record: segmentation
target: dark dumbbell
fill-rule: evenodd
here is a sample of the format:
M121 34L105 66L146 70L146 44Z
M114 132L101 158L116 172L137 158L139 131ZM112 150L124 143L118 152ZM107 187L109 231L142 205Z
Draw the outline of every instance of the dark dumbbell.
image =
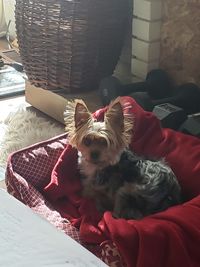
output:
M183 109L187 115L188 115L200 112L200 88L196 85L192 83L189 83L182 85L174 89L174 95L170 97L156 100L151 98L147 92L135 93L134 93L129 96L132 96L144 110L149 111L153 111L153 108L162 104L169 103L173 105Z
M176 130L180 127L180 126L187 118L187 116L184 110L183 109L168 103L163 103L165 104L158 105L154 107L153 112L160 121L163 128L170 128Z
M172 91L173 87L171 79L165 71L161 69L156 69L149 72L146 77L146 83L147 91L149 95L152 99L160 99L168 97L172 95Z
M183 133L192 135L198 137L200 137L200 113L197 114L189 115L187 120L180 126L179 131L183 132Z
M151 98L148 94L147 92L134 92L136 93L131 93L130 95L144 110L148 111L152 111L154 107L154 105Z
M113 76L104 78L100 83L99 87L100 97L102 101L103 105L108 105L110 101L118 96L121 96L130 95L137 92L147 92L152 99L157 99L167 97L171 95L172 85L171 87L171 82L166 72L160 69L155 69L157 70L153 70L147 74L146 79L144 82L140 82L124 85L121 84L119 80L115 77Z
M118 96L119 96L121 85L120 81L115 77L114 76L110 76L101 80L99 87L99 93L102 104L105 106L109 104L111 100L112 100Z
M157 100L152 100L154 106L159 105L166 103L169 103L179 107L183 109L188 114L193 114L199 112L200 112L200 89L196 84L190 83L186 83L174 89L174 92L173 96L170 97Z
M121 83L116 77L112 76L110 77L103 78L101 82L100 81L99 90L100 96L102 103L104 106L109 104L111 100L115 99L116 97L121 96L130 95L133 91L136 92L142 92L146 90L146 84L143 82L134 83L134 87L133 84L122 85Z
M200 137L200 113L193 114L187 116L187 115L183 109L168 103L165 103L154 107L153 112L160 121L162 127L165 128L169 128L180 131L181 132L198 137Z

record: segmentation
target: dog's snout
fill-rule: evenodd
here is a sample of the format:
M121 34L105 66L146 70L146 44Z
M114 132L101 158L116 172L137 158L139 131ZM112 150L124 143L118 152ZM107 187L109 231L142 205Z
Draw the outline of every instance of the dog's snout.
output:
M92 151L90 155L92 160L98 160L100 156L100 152L96 150L94 151Z

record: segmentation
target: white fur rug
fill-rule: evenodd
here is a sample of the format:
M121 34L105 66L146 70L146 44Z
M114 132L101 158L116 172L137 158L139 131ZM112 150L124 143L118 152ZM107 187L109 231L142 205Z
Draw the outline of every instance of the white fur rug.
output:
M7 158L10 153L38 142L46 140L62 133L64 133L64 124L63 126L59 124L50 122L49 120L44 117L40 117L34 112L23 108L19 108L18 110L10 113L4 120L0 121L0 167L5 167L7 162Z

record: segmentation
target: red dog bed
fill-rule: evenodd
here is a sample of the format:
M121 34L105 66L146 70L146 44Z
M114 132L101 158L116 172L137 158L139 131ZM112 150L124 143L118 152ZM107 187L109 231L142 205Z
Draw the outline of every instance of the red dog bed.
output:
M132 98L122 97L123 108L135 116L134 135L130 148L138 154L157 158L164 157L175 173L180 183L185 200L184 204L170 208L165 211L147 217L139 221L134 220L114 219L109 211L104 213L103 217L99 215L93 203L80 197L81 185L77 168L77 151L67 144L64 135L17 152L10 156L7 169L7 184L9 192L36 211L40 213L71 237L85 245L111 266L150 267L176 266L187 267L195 267L200 266L200 199L199 195L200 191L200 139L179 133L169 129L162 129L158 120L154 115L141 109ZM106 108L96 112L93 116L102 121Z

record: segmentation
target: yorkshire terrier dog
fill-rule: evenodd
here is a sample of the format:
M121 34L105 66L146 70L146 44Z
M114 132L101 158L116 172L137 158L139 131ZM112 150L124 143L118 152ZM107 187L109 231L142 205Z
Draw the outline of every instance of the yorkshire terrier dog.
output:
M119 97L116 100L111 103L104 115L104 121L96 121L82 100L77 100L68 104L64 115L66 127L66 132L68 133L69 143L78 150L78 163L82 177L83 189L83 196L94 200L99 211L103 212L107 210L112 212L115 218L136 219L140 219L148 215L164 210L173 205L180 204L181 189L173 172L167 164L162 160L152 160L139 157L128 149L134 134L134 118L124 112L122 105Z

